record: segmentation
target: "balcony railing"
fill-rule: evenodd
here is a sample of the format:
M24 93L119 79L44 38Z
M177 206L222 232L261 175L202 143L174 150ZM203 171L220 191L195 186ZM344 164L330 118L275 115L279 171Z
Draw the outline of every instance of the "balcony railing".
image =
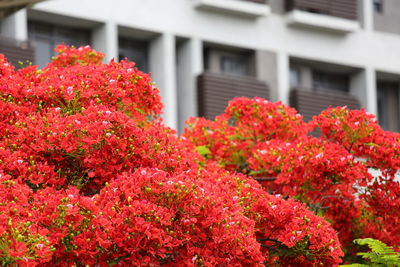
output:
M286 7L287 11L298 10L306 11L308 12L327 15L347 19L354 20L358 20L358 4L357 0L286 0Z
M0 37L0 53L4 54L10 63L14 65L16 68L20 67L20 62L24 63L24 65L27 61L31 62L34 62L34 50L30 42L26 41L20 41L13 39L4 37Z
M257 96L269 99L269 89L267 85L253 77L207 72L205 72L198 76L198 87L199 115L209 119L214 119L214 117L223 113L229 101L236 97L240 97L242 96L252 98Z
M318 115L322 111L326 109L330 106L334 107L339 106L346 106L351 109L360 109L360 104L356 97L348 93L344 92L325 91L307 90L300 88L295 88L291 90L290 97L290 105L295 108L296 108L299 113L304 116L304 120L307 121L311 120L313 116Z

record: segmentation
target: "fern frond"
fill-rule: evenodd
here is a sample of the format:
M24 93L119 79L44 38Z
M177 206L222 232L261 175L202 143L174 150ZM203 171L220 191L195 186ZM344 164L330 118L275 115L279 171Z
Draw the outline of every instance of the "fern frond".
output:
M400 267L400 253L395 252L393 248L378 240L370 238L363 239L357 239L353 242L359 245L367 245L371 251L367 252L361 252L357 254L363 258L366 264L357 264L341 265L344 267L379 267L383 266L392 267Z

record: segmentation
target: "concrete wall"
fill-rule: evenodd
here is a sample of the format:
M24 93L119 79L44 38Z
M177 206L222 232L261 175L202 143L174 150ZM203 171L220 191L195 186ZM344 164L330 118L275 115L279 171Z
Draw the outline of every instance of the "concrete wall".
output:
M273 52L263 50L259 50L255 52L256 74L257 79L265 82L268 86L270 90L270 101L278 101L278 72L276 67L278 63L277 60L277 54Z
M400 1L398 0L384 0L383 3L383 12L381 13L374 12L374 26L375 30L380 31L397 34L400 34Z

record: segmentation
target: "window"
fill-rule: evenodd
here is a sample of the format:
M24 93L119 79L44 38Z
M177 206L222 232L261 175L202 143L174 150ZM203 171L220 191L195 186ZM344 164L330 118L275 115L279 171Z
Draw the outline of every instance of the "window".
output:
M255 68L254 63L254 56L251 51L235 50L225 50L218 48L206 48L204 56L205 69L212 72L223 73L238 75L246 76L250 76L254 75Z
M377 87L378 109L378 117L379 123L384 130L396 131L400 131L399 118L400 113L399 104L399 84L395 82L378 82Z
M74 28L49 24L40 22L36 22L28 21L28 35L34 46L35 50L35 63L41 68L45 67L51 60L52 57L56 55L54 48L59 44L64 43L67 45L81 46L90 45L90 31L88 30Z
M250 71L249 72L248 60L245 56L232 54L224 54L221 58L220 64L222 72L227 73L241 75L248 75Z
M144 72L149 72L148 48L148 44L146 41L136 40L124 38L119 38L119 60L121 60L125 58L136 63L136 67L140 70Z
M345 74L342 74L330 73L314 70L313 73L313 85L314 89L321 90L329 90L334 91L349 92L349 76Z
M383 0L373 0L374 11L377 13L383 13Z
M295 88L293 87L298 87L300 84L301 83L300 72L299 68L295 67L290 67L290 87Z

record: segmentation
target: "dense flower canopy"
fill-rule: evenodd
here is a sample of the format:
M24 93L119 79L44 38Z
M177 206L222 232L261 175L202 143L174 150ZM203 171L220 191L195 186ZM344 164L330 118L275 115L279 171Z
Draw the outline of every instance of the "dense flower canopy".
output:
M227 116L236 116L236 124L247 131L242 139L229 138L224 129L235 135L237 130L229 121L220 128L202 130L194 137L178 138L175 132L164 125L160 117L162 106L158 90L152 82L149 75L141 72L129 61L101 63L103 55L88 47L74 48L63 46L56 47L59 55L41 71L34 66L16 70L0 54L0 265L5 266L107 266L158 265L181 266L257 266L274 264L284 266L337 266L341 261L342 251L336 232L325 219L315 214L299 201L268 193L261 185L248 175L255 171L264 171L265 166L255 156L252 168L247 160L253 154L257 144L247 136L251 131L239 120L257 111L257 104L251 106L252 100L242 100L241 107ZM314 141L304 138L308 127L295 112L278 103L266 110L261 108L255 129L255 138L299 142L305 147L314 145ZM199 134L212 130L228 137L221 145L217 137L213 145ZM348 159L336 168L357 167L361 164ZM297 196L303 189L291 188L291 182L286 190L289 196ZM351 182L350 171L337 178ZM383 195L376 190L367 196L374 198ZM263 121L267 114L280 120ZM320 142L314 153L325 148ZM294 157L287 150L281 157ZM368 220L376 217L369 217L364 219L366 226L371 225ZM238 112L248 106L248 112ZM374 215L375 209L367 210ZM341 146L339 137L336 146Z
M188 120L184 135L203 155L203 161L213 162L234 173L238 172L250 175L261 181L268 192L296 199L304 203L317 214L325 217L339 233L340 240L350 254L351 240L361 237L374 237L396 247L400 247L400 211L399 207L400 185L396 175L400 167L400 134L382 131L373 115L368 114L363 110L350 110L345 107L329 108L313 118L309 123L305 123L300 115L293 109L280 103L272 103L260 98L249 99L245 98L237 98L228 105L225 112L211 121L201 118L192 118Z

